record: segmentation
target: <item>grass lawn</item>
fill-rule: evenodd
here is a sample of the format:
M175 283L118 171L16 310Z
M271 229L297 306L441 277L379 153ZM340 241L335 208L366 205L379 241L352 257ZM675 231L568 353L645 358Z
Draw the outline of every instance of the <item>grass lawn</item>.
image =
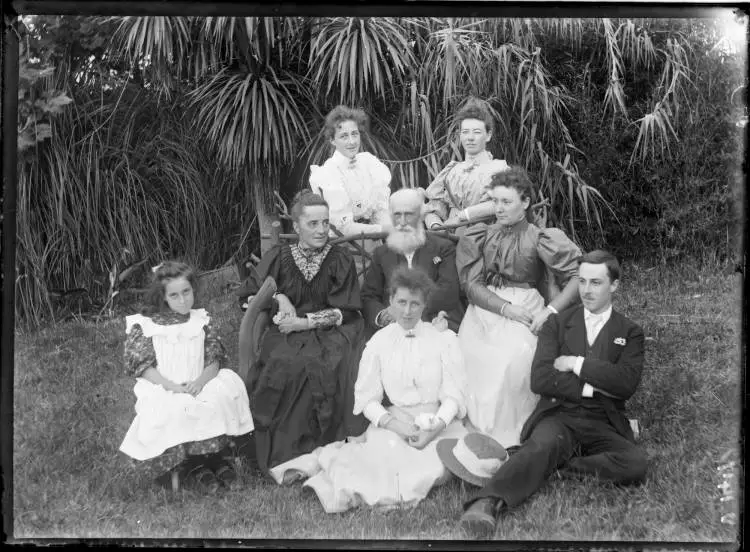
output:
M122 366L123 318L96 323L71 321L30 334L16 333L14 395L13 537L22 538L378 539L465 539L456 524L463 501L472 489L455 480L433 491L416 509L385 512L359 509L336 515L325 515L314 493L300 486L280 487L260 477L244 463L240 470L241 488L206 497L188 489L172 496L132 470L117 449L134 415L133 379L125 376ZM731 485L724 491L718 487L731 470L722 470L729 460L738 460L741 418L740 325L740 281L735 274L699 273L689 267L669 271L628 265L617 299L617 308L643 325L647 340L647 361L641 386L629 404L629 416L639 418L642 429L641 443L651 460L648 478L643 486L620 488L594 480L574 481L554 477L527 502L501 519L495 538L500 540L669 541L738 542L738 526L722 521L722 515L738 511L739 477L725 479ZM231 296L215 298L207 306L218 323L236 368L236 338L241 316ZM721 502L733 490L735 499Z

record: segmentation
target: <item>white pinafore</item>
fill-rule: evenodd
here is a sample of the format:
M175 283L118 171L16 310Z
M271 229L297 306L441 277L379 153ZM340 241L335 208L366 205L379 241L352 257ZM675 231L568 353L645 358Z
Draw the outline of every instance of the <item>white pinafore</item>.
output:
M134 387L136 415L120 447L121 451L138 460L144 460L157 457L170 447L184 443L203 440L223 435L242 435L254 430L247 392L244 383L236 373L228 369L221 369L216 376L206 384L201 392L195 397L187 393L176 393L139 377ZM191 310L189 320L182 324L166 325L155 324L150 318L139 314L126 317L126 334L137 324L141 326L144 336L152 339L156 357L158 371L165 377L177 383L183 383L196 379L204 370L204 326L210 321L205 309Z

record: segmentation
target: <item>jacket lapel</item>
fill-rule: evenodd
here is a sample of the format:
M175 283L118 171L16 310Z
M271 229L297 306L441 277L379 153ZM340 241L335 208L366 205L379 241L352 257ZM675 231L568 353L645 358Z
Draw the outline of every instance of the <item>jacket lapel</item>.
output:
M599 337L604 340L600 345L602 351L606 354L606 358L611 362L617 361L616 360L618 350L614 343L614 339L625 335L623 327L623 318L613 309L612 313L609 320L603 327Z
M567 354L577 356L585 356L586 348L586 331L584 319L584 312L583 307L579 307L571 314L566 323L564 332L564 341L567 351L562 351L562 354Z

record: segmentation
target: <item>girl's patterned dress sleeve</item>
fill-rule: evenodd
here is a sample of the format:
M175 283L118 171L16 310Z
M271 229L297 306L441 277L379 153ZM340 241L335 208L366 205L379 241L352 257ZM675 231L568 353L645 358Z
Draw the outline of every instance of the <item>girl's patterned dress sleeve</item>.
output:
M129 334L127 334L124 347L124 364L127 375L135 377L139 377L149 368L157 368L157 364L155 352L151 338L144 336L140 325L134 325Z
M210 321L204 328L205 335L204 342L204 366L206 367L215 362L219 362L219 369L226 364L227 360L226 350L221 340L219 333L214 325Z

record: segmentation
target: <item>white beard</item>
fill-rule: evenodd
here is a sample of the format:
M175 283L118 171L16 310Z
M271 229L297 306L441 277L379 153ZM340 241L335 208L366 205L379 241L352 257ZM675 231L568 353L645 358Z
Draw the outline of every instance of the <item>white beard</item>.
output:
M421 225L416 229L410 226L403 229L393 228L390 232L386 240L387 247L396 253L404 255L412 253L425 244L426 240L426 231Z

